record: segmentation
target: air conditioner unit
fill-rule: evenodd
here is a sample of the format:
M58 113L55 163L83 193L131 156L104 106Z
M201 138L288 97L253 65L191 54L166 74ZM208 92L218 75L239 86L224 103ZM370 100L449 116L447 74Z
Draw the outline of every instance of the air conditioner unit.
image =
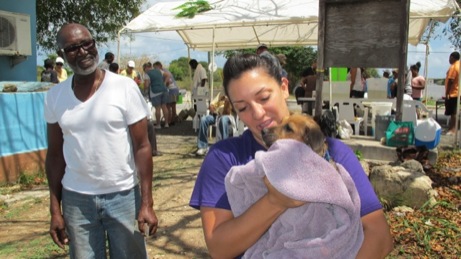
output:
M31 37L30 20L30 15L26 14L16 13L4 11L0 10L0 55L7 55L11 56L24 55L32 55Z

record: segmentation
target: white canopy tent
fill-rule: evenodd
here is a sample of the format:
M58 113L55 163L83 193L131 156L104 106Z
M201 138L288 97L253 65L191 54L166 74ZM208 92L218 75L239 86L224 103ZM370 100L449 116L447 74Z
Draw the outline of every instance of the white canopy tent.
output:
M309 0L225 0L209 1L213 9L196 15L192 18L178 18L174 17L182 10L173 10L188 0L174 0L166 2L160 2L154 5L128 23L125 27L120 30L119 35L124 32L128 33L174 31L178 33L188 48L199 51L212 51L211 61L214 65L214 51L219 50L253 48L263 42L270 47L279 46L302 45L318 45L318 23L319 1ZM417 45L431 20L436 20L444 22L451 17L454 13L459 8L455 0L411 0L408 40L410 44ZM120 39L118 45L118 58L120 55Z
M200 51L224 50L256 47L259 43L264 43L269 46L307 45L317 45L317 34L319 1L307 0L233 0L209 1L214 9L197 15L193 18L178 18L174 17L182 10L173 9L188 1L179 1L160 2L154 5L127 24L120 32L147 32L176 31L180 36L189 49ZM434 19L444 22L459 8L455 0L411 0L410 11L410 19L408 39L409 44L417 45L430 20Z
M128 23L125 27L120 30L119 35L124 32L130 33L147 32L176 31L189 49L212 52L210 63L214 64L214 50L225 50L232 49L253 48L263 42L270 47L279 46L302 45L318 45L318 29L319 1L307 0L226 0L209 1L213 9L190 18L178 18L174 17L182 10L173 10L188 0L178 0L180 1L159 2ZM455 0L410 0L410 6L408 36L408 44L417 45L432 20L446 22L459 8ZM211 78L211 95L213 95L213 78ZM120 56L120 39L118 45L118 56Z

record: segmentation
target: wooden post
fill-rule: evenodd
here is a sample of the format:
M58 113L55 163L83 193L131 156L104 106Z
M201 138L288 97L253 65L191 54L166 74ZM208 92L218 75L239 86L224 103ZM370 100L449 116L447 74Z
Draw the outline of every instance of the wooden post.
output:
M408 35L409 25L409 18L410 0L402 0L401 6L404 7L400 9L402 19L400 25L399 37L400 39L400 54L399 52L400 58L399 64L398 85L397 91L396 110L396 120L401 122L402 116L402 111L403 97L406 77L405 75L407 64ZM408 74L410 72L408 68Z
M316 75L317 79L316 84L316 92L315 111L314 116L321 116L322 112L322 105L323 101L322 98L324 71L325 73L324 62L324 50L325 28L325 9L326 11L325 4L326 6L325 0L321 0L319 3L318 27L318 37L317 64ZM330 101L330 107L332 104L330 99Z

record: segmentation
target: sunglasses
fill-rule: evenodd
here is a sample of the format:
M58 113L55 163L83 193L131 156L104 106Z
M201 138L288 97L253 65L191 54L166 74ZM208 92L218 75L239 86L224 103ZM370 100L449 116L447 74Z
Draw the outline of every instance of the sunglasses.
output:
M64 64L62 63L56 63L57 66L62 66Z
M61 51L67 54L72 54L76 52L82 48L85 50L88 50L94 47L95 45L95 41L96 40L92 39L80 43L80 44L68 46L68 47L61 49Z

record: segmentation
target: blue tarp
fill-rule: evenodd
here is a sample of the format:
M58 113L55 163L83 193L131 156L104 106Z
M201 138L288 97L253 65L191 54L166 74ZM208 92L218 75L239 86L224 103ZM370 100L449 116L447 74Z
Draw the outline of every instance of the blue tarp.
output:
M39 82L24 82L26 83L17 85L19 92L13 93L4 93L0 92L0 156L3 156L40 150L47 148L46 124L43 113L46 92L30 92L38 88L42 88L43 84ZM12 82L0 82L0 89L6 83ZM23 90L28 88L28 92Z

